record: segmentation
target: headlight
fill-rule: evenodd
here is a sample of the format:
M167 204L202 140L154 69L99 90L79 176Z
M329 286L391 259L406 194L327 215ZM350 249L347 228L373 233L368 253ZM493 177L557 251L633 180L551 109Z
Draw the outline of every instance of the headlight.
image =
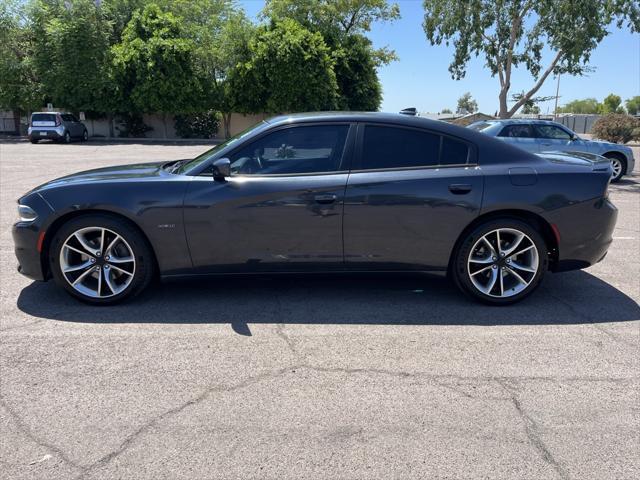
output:
M18 205L18 214L20 221L25 222L34 222L37 218L37 214L31 207L24 205Z

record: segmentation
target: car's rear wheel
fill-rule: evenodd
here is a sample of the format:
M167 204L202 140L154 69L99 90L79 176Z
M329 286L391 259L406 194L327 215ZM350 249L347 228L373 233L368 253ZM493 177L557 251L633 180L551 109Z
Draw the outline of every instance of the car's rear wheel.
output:
M547 249L544 240L537 230L527 223L519 220L504 218L490 221L477 227L462 240L455 254L451 272L457 286L465 293L482 302L493 305L506 305L516 303L531 294L539 285L548 267Z
M71 136L69 131L65 131L63 135L63 142L67 144L71 143Z
M154 264L152 252L142 234L124 220L106 215L88 215L71 220L62 226L56 233L49 251L49 263L55 281L74 297L91 304L104 305L113 304L140 293L152 280Z
M624 176L626 169L626 161L621 155L614 153L609 153L604 155L606 158L610 159L612 167L612 182L617 182Z

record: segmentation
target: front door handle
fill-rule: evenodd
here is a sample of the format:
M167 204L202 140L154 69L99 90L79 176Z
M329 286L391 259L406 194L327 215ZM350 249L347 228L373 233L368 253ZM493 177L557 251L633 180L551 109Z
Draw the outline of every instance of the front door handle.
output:
M452 184L450 185L449 186L449 191L454 194L465 194L469 193L472 189L472 185L468 184Z
M333 194L323 194L319 195L316 195L314 198L317 203L322 204L330 204L334 203L337 199L337 196Z

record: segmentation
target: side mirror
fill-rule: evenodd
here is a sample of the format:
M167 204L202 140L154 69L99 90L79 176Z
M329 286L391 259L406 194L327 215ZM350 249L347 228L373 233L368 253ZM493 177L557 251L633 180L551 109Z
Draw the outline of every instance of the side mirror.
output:
M571 141L575 141L580 140L580 138L577 134L573 133L571 137Z
M213 178L216 180L224 180L224 178L231 176L231 161L227 158L222 158L217 160L213 164Z

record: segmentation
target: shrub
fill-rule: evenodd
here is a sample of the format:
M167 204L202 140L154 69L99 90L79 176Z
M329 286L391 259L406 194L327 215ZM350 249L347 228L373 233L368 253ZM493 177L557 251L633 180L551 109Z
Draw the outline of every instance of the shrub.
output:
M638 138L638 133L640 133L640 120L629 115L621 114L609 114L596 121L591 132L595 138L617 143L626 143L634 139Z
M176 134L182 138L212 138L216 136L220 125L220 116L217 112L211 111L201 113L186 115L177 115L175 118L175 126Z

